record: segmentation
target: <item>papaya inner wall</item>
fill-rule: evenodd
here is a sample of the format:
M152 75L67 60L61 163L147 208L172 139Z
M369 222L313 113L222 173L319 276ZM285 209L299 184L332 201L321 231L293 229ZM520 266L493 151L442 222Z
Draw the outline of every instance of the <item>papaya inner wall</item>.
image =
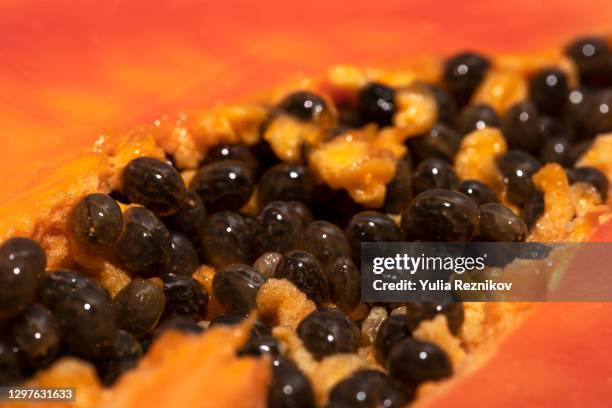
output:
M549 1L515 0L507 2L402 0L348 1L311 0L306 2L229 0L221 2L182 0L49 1L21 0L0 0L0 132L0 205L17 198L50 169L81 154L108 126L120 128L149 119L159 112L208 105L219 100L228 101L286 80L298 72L318 74L331 64L345 62L387 64L392 65L416 55L448 53L467 47L490 52L530 51L555 47L578 34L594 32L612 33L612 5L606 0L557 0Z

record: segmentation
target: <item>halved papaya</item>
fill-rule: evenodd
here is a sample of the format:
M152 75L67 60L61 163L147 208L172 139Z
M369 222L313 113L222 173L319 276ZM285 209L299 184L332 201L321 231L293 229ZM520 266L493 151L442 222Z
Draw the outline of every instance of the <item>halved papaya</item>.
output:
M406 60L414 60L414 54L440 53L467 47L499 52L551 49L577 34L611 29L612 10L604 0L591 3L588 8L578 1L533 5L527 1L486 5L476 1L463 2L459 12L433 3L398 5L393 2L377 2L375 11L365 14L358 12L365 4L309 3L307 8L294 9L279 0L267 5L269 14L250 2L203 6L189 2L176 6L168 2L158 2L154 8L142 1L121 2L92 14L88 5L71 5L20 3L5 5L0 17L3 25L14 28L8 31L8 57L0 75L0 85L4 90L2 122L5 134L0 151L2 238L18 234L36 236L36 220L52 214L61 220L77 197L87 192L100 190L135 153L162 157L163 152L148 136L113 137L108 151L85 156L101 133L116 133L157 118L162 114L244 97L290 78L299 70L317 74L336 61L399 66ZM603 303L585 304L539 304L478 366L447 384L442 392L420 402L423 406L556 405L595 406L612 398L609 382L611 353L605 343L612 330L608 315L612 307ZM251 385L253 406L262 405L266 376L256 361L228 369L228 381ZM591 238L595 240L612 241L612 222L606 223ZM64 30L41 32L39 23L51 19ZM235 406L233 401L220 395L209 406ZM257 37L252 32L254 18L260 28ZM144 391L163 394L166 390L155 387ZM529 32L529 42L518 41ZM115 130L103 131L110 124Z

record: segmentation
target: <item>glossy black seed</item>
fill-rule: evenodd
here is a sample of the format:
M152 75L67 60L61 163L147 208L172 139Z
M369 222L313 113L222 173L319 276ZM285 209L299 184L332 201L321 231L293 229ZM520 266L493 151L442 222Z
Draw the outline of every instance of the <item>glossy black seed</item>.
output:
M543 194L539 190L535 189L525 204L521 212L521 216L530 230L533 227L544 211L544 201Z
M528 101L524 101L514 105L508 109L502 124L502 131L510 149L520 149L532 153L537 152L543 142L539 137L540 131L539 124L540 118L537 109L533 103Z
M124 230L118 240L116 245L118 255L128 269L135 271L143 271L155 264L163 262L168 259L171 246L171 235L161 221L150 211L141 207L131 207L123 214L124 218Z
M383 212L394 214L400 213L402 209L408 205L412 199L412 161L409 155L406 155L405 157L397 162L396 170L393 178L386 186L385 198L382 209Z
M142 354L142 349L141 345L134 335L127 331L123 330L118 330L107 356L105 358L116 360L122 360L134 358L139 358Z
M16 385L22 382L24 378L20 361L20 351L18 346L7 336L0 337L0 386L7 386Z
M282 357L276 357L272 362L272 378L268 386L267 405L268 408L314 408L316 405L312 387L307 377L290 361Z
M582 118L585 116L587 108L587 101L591 91L583 87L571 90L568 95L564 111L562 116L564 124L573 131L576 136L582 139L588 139L591 137L586 134L582 128Z
M461 182L457 188L457 191L467 196L473 200L478 206L488 203L495 202L499 202L495 193L490 187L483 183L477 180L473 179L468 179Z
M400 229L392 219L386 215L375 211L363 211L352 217L345 230L345 234L349 242L353 259L356 265L360 266L361 256L361 242L396 242L402 240L402 234Z
M481 241L494 242L519 242L524 240L527 234L527 227L524 221L507 207L498 203L489 203L480 207L480 224L478 233L478 237Z
M561 112L564 107L566 101L569 93L567 77L564 72L556 68L545 68L536 73L530 80L529 89L530 98L535 104L538 110L543 113L555 115Z
M539 136L540 140L544 141L555 138L564 138L568 140L573 140L575 135L573 129L565 123L553 117L549 116L540 116L539 125Z
M377 83L370 83L361 90L358 97L358 109L364 122L372 122L376 123L380 126L390 126L395 112L395 90L385 85Z
M314 188L314 178L310 170L304 166L299 164L285 163L280 163L268 169L264 172L260 180L257 191L257 195L260 205L279 200L284 201L289 201L294 200L309 203L311 200Z
M123 171L122 176L122 189L132 203L136 203L141 204L158 215L168 215L177 211L181 206L185 196L185 185L178 171L168 163L152 157L140 157L130 161Z
M247 146L240 144L223 144L212 147L207 153L203 164L209 164L215 162L226 160L235 160L243 163L250 172L253 180L255 180L259 177L260 167L259 161L255 155Z
M359 304L361 297L361 276L359 271L355 265L349 257L339 257L335 262L327 275L330 291L331 300L335 304L343 311L347 313L354 309Z
M315 358L319 360L329 355L337 353L352 353L356 351L360 343L360 332L352 320L343 313L339 311L326 309L322 309L311 313L298 325L297 332L304 345L311 353Z
M209 297L205 289L201 286L199 282L188 276L166 275L162 277L164 284L163 289L166 301L164 313L161 319L164 319L175 316L181 316L191 319L195 322L202 320L206 314Z
M91 248L104 248L114 243L122 232L123 226L123 219L120 207L114 199L107 195L103 194L89 194L79 201L74 207L71 214L69 225L72 236L80 243Z
M448 125L452 125L457 109L456 103L453 97L447 92L438 86L431 84L425 84L426 88L430 91L434 98L438 107L438 113L437 118L438 122Z
M243 264L232 264L219 269L213 278L213 292L215 297L223 306L228 311L242 311L247 312L255 307L255 300L259 289L265 281L262 275L250 266Z
M450 189L456 188L459 182L455 172L451 164L445 160L438 158L432 158L422 161L416 168L413 175L413 194L416 195L428 190L437 188Z
M455 121L455 128L462 134L467 134L475 130L483 129L486 127L500 127L501 121L497 113L489 105L481 104L476 105L471 105L467 106L460 111Z
M316 185L312 204L309 206L316 219L332 222L342 228L344 228L352 217L356 214L365 210L365 207L355 202L344 189L332 189L324 184Z
M118 330L113 343L107 355L104 359L98 362L97 366L98 372L103 384L108 386L112 384L123 374L131 369L136 365L138 360L143 355L143 348L136 338L128 332L123 330Z
M334 407L377 408L398 408L405 407L414 397L414 390L405 387L398 383L382 372L377 370L361 370L356 372L346 379L338 383L330 390L329 399L329 408Z
M129 371L135 367L138 363L137 357L132 359L118 360L114 360L103 362L99 368L98 366L98 374L101 380L103 385L107 386L107 387L112 385L125 373Z
M22 352L26 357L30 365L35 367L44 366L52 361L59 351L60 337L59 327L55 318L51 312L43 306L38 304L31 304L12 324L11 332L14 340Z
M156 338L168 330L174 330L184 334L193 335L202 333L204 330L204 328L192 320L188 318L181 316L172 316L167 319L163 320L159 325L152 333L152 337Z
M207 216L207 212L201 199L197 193L192 190L187 190L185 196L183 203L179 210L175 213L169 216L163 218L163 221L170 230L178 232L182 234L195 243L199 242L201 232L206 224Z
M164 290L150 281L136 278L118 292L112 300L112 305L115 318L119 327L130 332L137 337L141 337L150 332L157 324L164 310L165 304Z
M464 312L463 305L457 302L443 303L419 302L408 302L403 305L406 307L406 313L405 317L407 326L411 332L417 329L422 321L433 319L437 314L441 313L445 315L449 329L454 335L458 334L464 320Z
M189 187L198 193L208 211L213 212L228 210L234 211L239 209L248 202L254 188L253 179L251 173L243 163L235 160L225 160L205 165L198 170L191 181Z
M401 227L408 238L438 242L462 242L471 240L475 233L478 225L479 213L478 205L470 198L456 191L441 189L433 189L425 192L416 197L411 206L402 213Z
M445 125L436 124L424 134L408 138L407 144L413 158L418 162L434 157L444 159L450 162L453 161L455 155L459 147L462 137L457 131Z
M593 185L599 193L603 202L606 202L608 194L609 181L604 173L593 167L579 167L574 169L568 170L568 178L570 183L573 184L579 182L584 182Z
M285 97L279 104L280 109L289 114L301 120L306 121L316 120L329 112L329 109L325 101L319 96L313 93L305 91L298 91Z
M276 356L280 355L280 345L278 341L275 337L271 336L256 336L258 337L253 337L243 346L239 352L239 355L250 355L259 356L263 354L271 354Z
M390 315L379 327L375 343L377 358L381 364L385 365L390 351L393 346L403 339L411 336L411 331L406 322L406 316L399 314L397 315Z
M289 201L288 203L296 213L300 219L300 224L304 230L310 223L314 221L313 215L309 208L303 203L298 201Z
M337 258L342 257L351 257L351 250L348 241L342 230L332 223L325 221L314 221L308 225L304 234L304 247L320 261L325 270L329 270L333 265Z
M513 204L522 205L531 197L535 188L532 181L531 177L541 166L540 162L528 153L520 150L511 150L498 159L497 164L498 168L503 177L503 181L507 187L508 198Z
M11 238L0 246L0 318L14 316L24 309L35 294L36 288L43 278L46 261L44 253L40 247L35 241L25 238Z
M274 277L275 272L277 267L279 263L282 258L282 254L275 252L268 252L263 254L254 262L253 267L258 272L266 279Z
M176 232L171 232L171 244L167 259L162 262L159 267L159 274L173 274L190 276L196 271L199 266L199 259L197 251L191 242L186 237L181 234Z
M15 237L7 240L0 246L0 258L7 258L11 260L22 259L27 260L27 264L35 273L40 281L45 277L46 259L45 253L39 244L35 241L31 239L22 237Z
M572 147L571 143L566 138L552 138L545 141L539 152L539 158L542 163L557 163L564 167L567 167L571 165L570 151Z
M209 327L213 327L216 325L224 325L231 326L236 325L240 323L248 317L248 313L244 312L227 312L218 316L214 319L210 323ZM258 319L254 323L251 332L251 337L264 336L271 336L271 329L268 324Z
M98 284L90 278L77 272L65 269L58 269L56 270L50 270L38 288L37 293L40 302L46 307L53 311L70 295L84 289L98 290Z
M278 279L287 279L291 282L317 304L321 304L329 300L328 282L320 262L309 252L298 250L287 252L280 261L276 269L274 277Z
M80 356L87 358L100 358L104 356L113 342L116 335L117 329L113 315L110 296L97 282L91 280L80 283L82 287L74 290L63 300L58 302L53 309L63 340L68 346L71 351Z
M612 131L612 88L595 92L587 96L579 121L579 125L582 132L581 134L583 137L590 138Z
M272 251L282 253L297 247L302 237L304 226L304 221L301 215L292 204L281 201L273 201L264 206L257 217L254 227L254 240L257 255Z
M451 376L453 372L451 363L445 352L433 343L424 342L410 338L406 338L395 345L390 352L388 359L388 367L390 375L394 378L407 386L415 388L420 384L426 381L434 381L443 379Z
M201 241L204 257L207 263L217 268L234 263L241 263L250 264L254 257L253 246L253 241L251 231L244 217L238 213L229 211L222 211L214 214L209 220L204 230Z
M606 84L610 79L610 50L605 39L598 37L584 37L576 40L567 46L566 53L574 62L578 69L581 85L593 87L598 87Z
M490 62L485 57L475 53L465 52L453 56L445 61L443 71L443 80L450 93L454 95L459 106L465 105L469 100L474 91L484 78L490 66Z

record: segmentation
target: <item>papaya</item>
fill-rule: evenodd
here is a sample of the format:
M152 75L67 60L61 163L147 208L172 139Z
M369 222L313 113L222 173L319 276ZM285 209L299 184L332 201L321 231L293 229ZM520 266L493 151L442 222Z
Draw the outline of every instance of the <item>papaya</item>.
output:
M0 152L0 239L23 235L41 240L52 266L72 266L75 260L62 228L71 206L86 193L112 190L123 167L136 156L164 157L169 150L187 166L202 159L192 151L202 152L219 141L253 143L251 137L264 114L248 103L227 108L216 103L270 100L289 89L320 86L336 99L353 97L353 89L365 78L400 84L439 77L439 59L419 56L444 54L469 47L499 55L498 64L521 72L557 61L559 45L582 33L611 32L612 8L599 0L586 7L578 1L535 5L525 0L489 5L469 0L458 11L435 4L380 2L366 17L357 10L370 4L315 2L300 10L279 0L262 5L246 2L203 6L195 3L156 2L156 8L141 0L132 0L93 12L87 4L60 4L6 3L0 16L3 25L15 28L6 32L8 46L0 76L4 99L0 124L5 135ZM469 370L446 382L418 401L418 406L536 406L559 405L592 406L612 398L608 380L612 353L603 341L612 330L608 317L612 307L605 303L537 304ZM240 341L225 343L228 337L244 339L244 329L233 332L215 331L193 338L172 333L159 341L138 369L112 390L91 394L92 402L106 406L135 406L140 391L154 402L173 404L162 385L165 379L199 367L202 378L191 379L183 392L183 404L209 406L264 406L269 373L266 360L233 358ZM612 241L612 221L585 225L581 237L604 242ZM524 95L519 84L496 100L484 93L477 96L502 111ZM363 149L370 153L387 146L397 156L395 135L385 135L386 146L373 145L366 133ZM61 385L62 373L51 370L33 381L40 385ZM387 183L393 174L383 153L376 171L379 183ZM376 185L363 185L353 197L365 196L364 203L377 202ZM182 128L195 135L183 157L178 151ZM385 70L365 70L342 66L326 72L331 65L346 62L360 66L385 66ZM79 366L80 377L93 390L99 386L90 371ZM63 30L42 31L36 22L50 19ZM298 72L326 76L321 86ZM165 354L164 345L183 352L182 359ZM516 77L509 75L498 78L506 84L517 83ZM432 123L413 123L407 122L418 131ZM218 347L225 350L218 356L206 352ZM241 394L230 394L234 384L241 386ZM210 107L210 114L189 116ZM514 57L516 52L533 54Z

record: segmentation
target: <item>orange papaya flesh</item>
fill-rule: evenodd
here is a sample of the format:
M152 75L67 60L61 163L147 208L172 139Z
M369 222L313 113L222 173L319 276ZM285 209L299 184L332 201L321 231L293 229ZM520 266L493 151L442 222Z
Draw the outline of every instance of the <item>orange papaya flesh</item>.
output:
M503 407L530 406L570 406L574 407L597 406L607 406L612 398L612 387L609 380L612 374L612 369L608 363L612 357L612 351L606 347L606 340L612 333L612 322L607 317L612 309L612 304L607 302L536 303L524 321L499 342L486 358L473 366L470 371L443 385L439 392L423 399L415 406L433 408L449 406L466 407L490 406ZM564 273L563 284L585 276L589 271L580 259L580 251ZM593 231L588 242L601 243L612 243L612 220L608 220Z
M612 398L612 388L609 381L612 370L608 363L612 357L612 353L606 346L606 338L612 334L612 324L607 317L612 307L609 303L542 303L534 306L533 310L520 326L510 333L482 363L473 367L472 371L447 383L438 393L419 402L416 406L429 408L450 406L467 407L493 406L500 407L533 406L545 407L562 406L582 407L589 406L606 406ZM605 228L612 227L609 223Z
M76 401L55 403L48 402L19 405L30 407L69 407L74 406L86 408L109 407L117 408L160 407L188 407L217 408L221 407L244 408L264 408L266 404L267 385L270 379L270 363L266 357L236 357L237 351L250 335L251 320L238 326L232 327L219 326L211 329L202 335L190 335L171 330L167 331L157 339L135 368L125 375L111 388L102 387L92 366L88 363L69 357L61 358L48 369L39 372L26 385L37 387L75 387ZM6 403L7 408L15 405Z
M132 408L156 406L157 407L219 407L254 408L265 407L267 387L270 377L270 364L266 357L236 357L237 351L250 335L250 321L236 327L217 327L210 329L205 335L191 336L170 331L157 340L135 370L122 377L108 394L108 406Z

